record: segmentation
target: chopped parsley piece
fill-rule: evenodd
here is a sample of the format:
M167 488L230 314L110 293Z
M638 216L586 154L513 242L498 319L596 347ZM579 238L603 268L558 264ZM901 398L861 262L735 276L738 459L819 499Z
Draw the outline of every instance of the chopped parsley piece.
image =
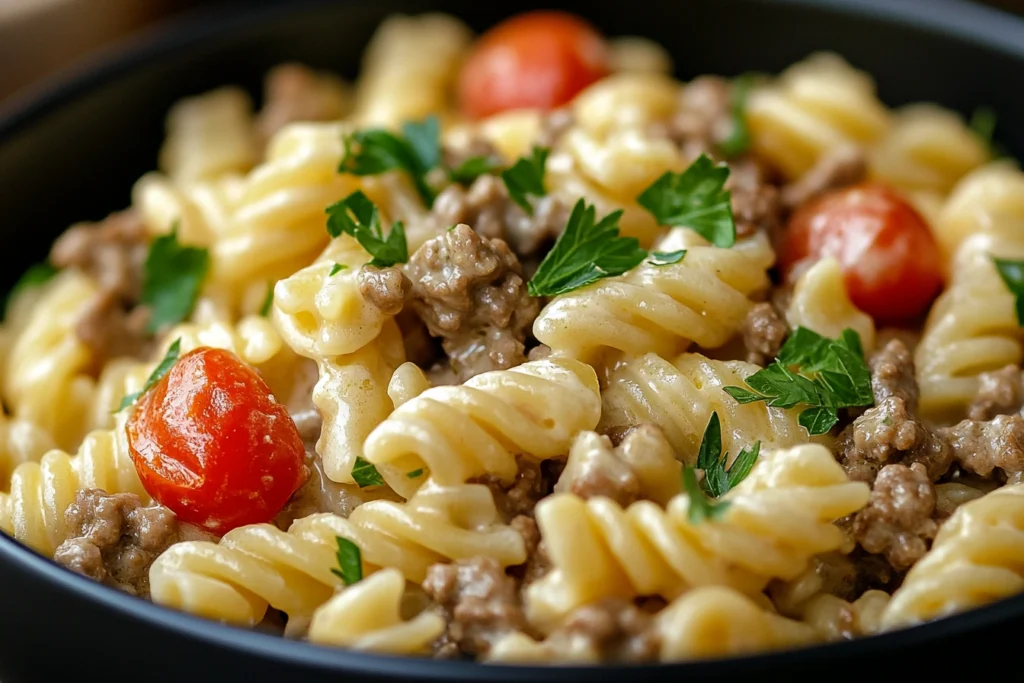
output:
M162 360L150 374L140 391L124 396L116 412L134 404L140 397L154 387L167 373L177 361L180 355L181 339L177 338L169 347Z
M991 107L985 106L979 106L974 111L967 125L975 135L988 146L991 147L994 140L994 132L997 121L997 117L995 112Z
M736 234L730 194L724 187L730 172L726 165L717 166L707 155L702 154L682 173L666 172L637 197L637 202L650 213L662 225L686 227L695 231L716 246L726 248L735 244Z
M401 222L396 221L387 236L384 236L377 207L362 191L358 190L345 198L327 207L327 231L334 238L344 233L354 237L372 257L370 265L384 267L406 262L408 258L408 251L404 228Z
M328 277L332 277L339 272L348 268L348 266L344 264L334 263L331 268Z
M358 546L351 541L340 536L335 536L338 549L336 556L338 568L332 568L331 572L342 580L348 586L358 582L363 578L361 556L361 552Z
M545 166L550 150L544 147L534 146L530 157L521 157L509 168L502 172L501 176L507 188L510 198L518 204L529 215L533 216L533 207L528 199L528 195L543 196L545 192L544 182Z
M150 246L144 267L141 302L150 306L152 311L147 327L149 332L156 332L166 325L173 325L187 318L193 308L209 268L209 254L206 249L184 246L179 243L177 237L177 224L170 233L156 238Z
M689 498L688 518L691 523L698 524L702 522L719 518L724 514L730 505L729 501L715 501L707 497L703 489L697 480L695 471L693 467L684 465L681 472L683 487Z
M743 154L749 149L751 142L751 135L747 124L746 115L747 100L754 84L754 75L746 74L735 79L732 84L730 105L731 131L729 137L722 141L719 148L724 155L729 158L734 158Z
M845 329L839 339L828 339L804 327L798 327L782 347L775 362L745 379L748 388L730 386L723 389L739 403L766 401L769 406L791 408L797 405L807 405L798 418L799 423L812 435L826 433L838 420L837 409L873 405L870 372L865 361L859 337L852 329Z
M669 252L654 251L650 253L650 259L648 263L655 266L664 266L678 263L682 261L686 254L686 249Z
M719 498L733 488L750 473L760 452L760 441L756 441L752 447L742 449L731 466L727 468L728 454L722 452L721 424L717 412L713 412L704 433L699 451L696 467L704 471L703 490L713 498Z
M448 171L449 178L454 182L464 185L471 185L479 176L495 172L501 167L492 158L485 156L474 156L464 161L457 167Z
M376 175L395 170L404 171L410 178L427 207L432 206L436 193L426 180L427 174L440 163L441 156L440 139L440 125L437 118L432 115L419 122L406 122L402 127L402 135L397 135L382 129L368 129L345 136L344 143L345 152L338 169L341 173L351 173L359 176Z
M270 282L268 285L266 294L263 302L258 313L263 317L268 317L273 303L274 295L274 282Z
M406 474L407 478L412 479L418 478L424 474L424 468L419 468Z
M587 206L581 197L574 207L565 229L542 261L535 274L528 284L528 291L531 296L553 296L574 290L603 278L621 274L635 267L647 257L647 253L635 238L620 237L618 223L623 211L614 211L595 223L595 206Z
M379 472L373 464L358 456L351 472L353 479L360 488L371 486L381 486L385 483Z
M54 267L48 262L43 262L32 265L24 272L11 289L7 297L8 306L10 302L17 293L26 289L39 286L45 283L51 279L58 273L58 269Z
M1018 325L1024 328L1024 261L1003 259L993 256L992 259L999 275L1009 291L1013 294L1015 301L1015 307Z

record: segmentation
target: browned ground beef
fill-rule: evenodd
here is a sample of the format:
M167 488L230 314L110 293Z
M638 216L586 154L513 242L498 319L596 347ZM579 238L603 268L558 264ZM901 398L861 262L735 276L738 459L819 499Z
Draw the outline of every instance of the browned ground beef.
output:
M772 304L767 302L762 302L753 306L748 313L743 326L743 341L747 351L747 362L765 366L773 361L777 355L789 331L788 326L783 318Z
M968 417L972 420L982 421L989 420L998 415L1007 415L1019 412L1024 402L1024 386L1022 386L1022 373L1019 366L1010 364L997 371L981 373L979 377L979 388L972 402L968 412Z
M525 361L525 336L538 312L538 301L529 296L518 260L503 240L482 238L466 225L460 225L424 243L412 256L405 270L412 283L410 303L434 337L440 337L452 369L460 382L486 371L511 368Z
M153 561L172 544L182 540L182 532L173 513L162 506L144 506L136 494L108 494L99 489L84 489L77 492L73 503L66 509L65 516L69 538L56 549L54 559L57 563L100 582L132 594L149 597L149 568Z
M902 340L892 339L868 358L872 377L872 390L876 405L893 395L902 399L908 411L916 413L918 402L919 391L915 376L915 368L911 351Z
M306 66L296 63L286 63L273 68L267 75L264 85L264 105L257 118L257 131L265 143L282 128L292 122L305 121L328 121L338 119L343 115L338 94L331 91L335 88L325 86L320 75Z
M551 569L550 560L548 556L536 522L532 516L520 515L511 520L510 526L522 535L527 553L527 562L519 567L510 568L510 573L520 581L523 590L535 581L543 577Z
M784 207L791 210L829 191L842 188L859 182L867 176L867 160L863 151L857 145L845 145L824 154L811 169L796 181L785 186L782 191L781 200Z
M875 480L868 505L856 514L853 527L857 541L867 552L884 555L895 570L901 571L908 569L925 554L938 529L935 519L936 492L925 468L920 462L909 466L894 464L883 467Z
M718 76L700 76L689 83L683 90L680 109L664 131L655 131L664 134L682 146L686 158L694 158L703 153L709 153L730 136L733 129L731 110L731 87L728 81Z
M778 188L767 180L766 174L760 164L751 158L742 158L730 164L731 172L724 188L731 191L731 200L737 236L744 237L763 232L770 236L777 232L781 223L781 213Z
M407 295L411 288L411 284L399 267L388 267L382 268L368 264L361 267L358 278L360 292L364 298L378 308L383 314L391 316L397 315L402 309Z
M1018 414L1012 415L999 415L987 421L967 419L951 427L940 430L942 434L950 443L957 462L965 471L988 478L997 469L1016 480L1024 470L1024 419Z
M568 131L574 122L574 117L571 110L567 108L553 110L545 115L542 119L539 133L536 140L536 145L549 148L554 147L563 134Z
M497 476L487 474L472 480L471 483L482 483L490 488L496 505L504 520L508 521L519 515L532 516L534 507L539 500L551 492L552 482L545 474L537 462L523 456L517 456L518 473L511 483L502 482Z
M660 644L660 639L652 615L632 602L617 598L607 598L578 608L570 613L566 619L547 639L547 643L556 651L585 649L596 653L600 661L611 662L640 662L657 660Z

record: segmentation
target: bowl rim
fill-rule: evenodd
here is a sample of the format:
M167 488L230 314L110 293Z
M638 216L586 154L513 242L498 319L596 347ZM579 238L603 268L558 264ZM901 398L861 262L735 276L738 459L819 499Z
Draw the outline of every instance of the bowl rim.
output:
M224 625L136 598L65 569L0 532L0 559L80 598L182 638L197 639L239 653L327 671L437 681L465 681L485 678L491 681L583 681L618 680L656 670L682 674L731 676L774 668L781 670L796 657L805 662L842 657L849 661L945 638L950 639L1024 615L1024 593L972 610L909 628L853 640L730 658L670 663L553 666L492 664L373 654L291 640L254 630ZM329 0L294 0L288 3L257 3L233 0L218 5L195 8L117 41L50 75L34 86L18 91L0 106L0 146L71 101L130 72L185 49L279 17L333 3ZM1024 20L1001 10L957 0L759 0L765 4L787 5L915 28L993 50L1024 61Z

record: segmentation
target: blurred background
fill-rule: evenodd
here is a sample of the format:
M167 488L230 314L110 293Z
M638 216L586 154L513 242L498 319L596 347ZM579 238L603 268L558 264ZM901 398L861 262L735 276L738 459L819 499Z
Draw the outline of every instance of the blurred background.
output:
M25 89L54 71L74 64L77 60L164 19L203 5L217 4L218 0L0 0L0 75L0 102ZM1024 15L1024 0L985 0L981 3ZM685 0L691 2L714 0ZM890 0L897 3L908 0Z

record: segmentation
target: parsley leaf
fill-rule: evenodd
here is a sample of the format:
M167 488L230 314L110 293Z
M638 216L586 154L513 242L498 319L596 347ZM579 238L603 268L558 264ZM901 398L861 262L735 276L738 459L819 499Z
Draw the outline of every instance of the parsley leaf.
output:
M154 387L166 374L177 361L180 355L181 339L177 338L169 347L164 357L161 361L151 373L140 391L124 396L116 412L134 404L140 397Z
M336 558L339 566L338 568L331 568L331 572L342 580L346 586L354 584L363 578L361 552L358 546L351 541L340 536L336 536L337 550Z
M545 166L550 150L544 147L534 146L530 157L520 157L513 166L502 172L501 176L507 188L510 198L518 204L529 215L533 216L533 208L528 199L527 195L543 196L545 192L544 182Z
M263 302L259 310L259 314L263 317L268 317L270 313L274 297L274 282L270 282L268 285L266 294Z
M343 264L334 263L327 277L331 277L340 272L348 268L348 266Z
M826 433L838 420L838 409L872 405L874 401L869 370L865 361L859 336L851 329L844 330L839 339L828 339L804 327L798 327L782 347L775 362L745 379L748 388L730 386L723 389L739 403L765 401L769 407L791 408L800 405L810 406L801 412L798 421L812 435Z
M726 165L717 166L707 155L702 154L682 173L666 172L637 197L637 202L655 217L659 224L690 228L718 247L731 247L737 238L731 204L731 193L723 188L730 172Z
M169 233L156 238L150 246L144 268L141 301L151 307L152 311L147 327L149 332L156 332L166 325L173 325L187 318L193 308L209 268L209 254L207 249L183 246L177 241L177 223Z
M407 478L412 479L418 478L424 474L424 468L419 468L406 474Z
M733 158L741 155L749 149L751 142L751 136L746 119L746 110L747 100L754 84L754 75L746 74L735 79L732 86L730 107L731 129L729 137L722 141L719 148L726 157Z
M729 454L722 452L721 424L717 412L713 412L704 433L700 447L696 467L704 471L703 489L707 494L715 498L720 497L730 490L747 476L756 462L760 449L760 440L749 449L742 449L732 465L726 469Z
M1024 261L1004 259L992 256L992 259L1000 277L1008 289L1014 296L1018 326L1024 327Z
M352 476L356 484L361 488L372 486L381 486L385 483L379 472L373 464L358 456L352 470Z
M689 466L684 466L681 472L683 487L689 498L688 518L691 523L698 524L704 521L720 518L727 510L730 505L729 501L714 501L708 498L697 480L694 468Z
M9 304L16 294L22 290L42 285L54 277L59 271L48 262L43 262L32 265L26 270L12 287L7 296L5 307Z
M453 182L465 185L471 185L479 176L495 172L500 168L500 164L494 161L491 157L485 156L474 156L463 161L457 168L447 170L449 177Z
M432 115L420 122L408 122L403 124L401 137L383 129L369 129L346 135L344 139L344 155L338 167L339 172L361 176L381 174L393 170L401 170L407 173L427 207L431 207L437 194L426 181L426 174L439 164L441 156L440 145L440 125L437 118Z
M674 264L681 262L685 256L687 250L683 249L678 251L666 252L654 251L649 254L651 258L648 263L655 266L662 266Z
M974 110L968 123L969 129L982 141L988 146L992 147L994 132L997 121L996 113L991 107L985 106L979 106Z
M388 235L384 237L377 207L373 203L362 191L358 190L345 198L327 207L327 231L334 238L344 233L354 237L373 257L369 263L374 266L385 267L408 261L408 251L404 228L401 222L395 221Z
M621 274L638 265L648 256L635 238L620 237L618 223L623 211L614 211L595 223L595 206L587 206L581 197L574 207L565 229L542 261L535 274L528 284L528 291L531 296L552 296L568 292L604 278Z

